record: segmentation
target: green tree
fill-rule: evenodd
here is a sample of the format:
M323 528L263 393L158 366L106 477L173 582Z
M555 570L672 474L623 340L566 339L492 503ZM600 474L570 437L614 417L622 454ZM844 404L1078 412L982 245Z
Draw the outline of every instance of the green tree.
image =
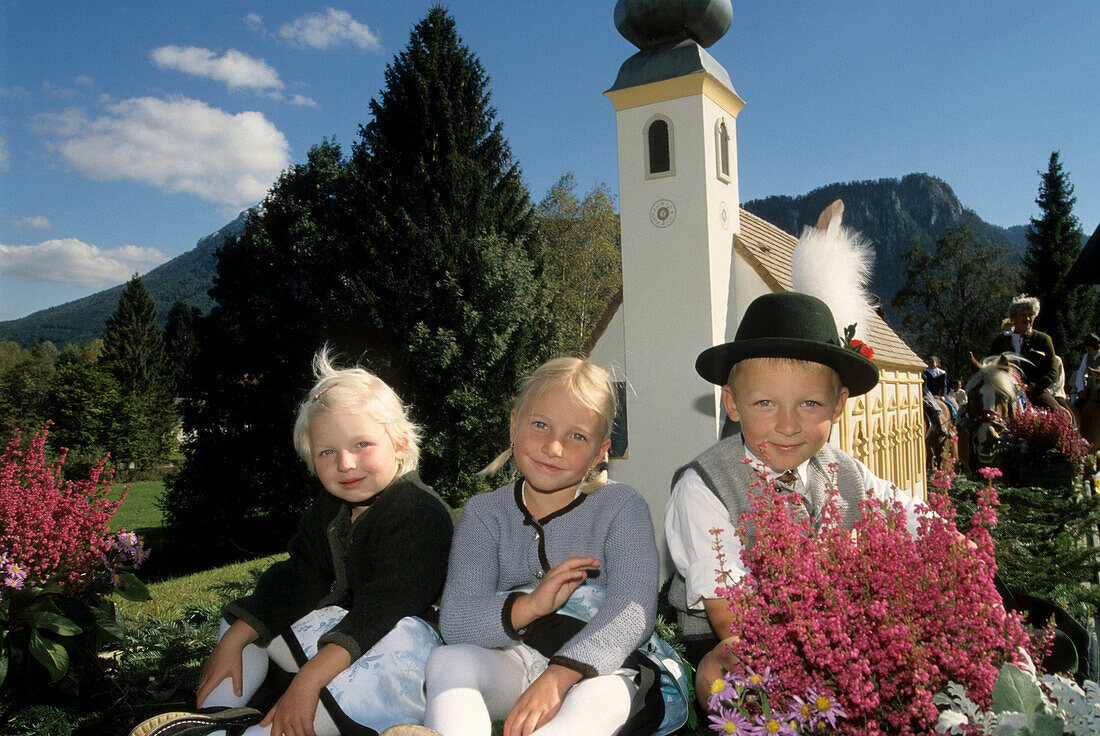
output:
M10 356L16 361L0 376L0 429L6 442L16 428L21 429L25 437L30 437L51 417L50 398L56 376L58 352L52 342L38 343L29 350L21 351L15 356Z
M1051 335L1057 353L1061 355L1077 346L1085 335L1095 330L1097 322L1097 292L1093 285L1074 285L1067 283L1065 277L1082 249L1083 235L1079 221L1072 213L1074 202L1073 189L1059 159L1059 152L1051 153L1047 171L1040 174L1041 182L1036 202L1040 211L1039 217L1031 217L1026 233L1028 246L1023 259L1024 276L1023 289L1040 300L1041 310L1035 326Z
M105 457L112 447L122 399L116 379L93 360L74 357L59 364L50 404L50 412L55 424L50 436L52 446L68 448L69 452L65 467L66 474L72 477L85 477L90 467Z
M558 329L553 342L554 353L579 355L595 327L622 286L619 218L615 211L615 198L609 187L602 182L580 198L577 193L577 182L573 173L566 173L550 190L536 208L540 232L546 248L546 264L542 281L552 294L551 307Z
M172 405L172 397L166 389L164 371L164 349L161 328L157 322L155 305L141 278L135 274L127 284L120 297L117 309L107 320L99 363L103 370L114 378L119 388L119 399L114 409L115 417L108 446L113 458L120 464L147 467L166 458L175 448L177 420Z
M174 396L179 396L189 391L188 381L198 349L198 342L195 330L195 323L201 312L182 300L177 300L170 309L164 331L164 369L169 393Z
M195 399L187 404L185 428L194 432L183 471L170 483L165 505L169 523L178 530L247 544L281 546L287 526L316 491L289 442L297 404L310 385L310 356L326 341L347 360L357 360L394 386L426 430L420 465L425 479L456 503L485 484L472 475L506 443L509 399L524 374L543 357L547 337L545 298L537 284L540 250L530 201L490 105L486 76L472 53L461 44L447 11L435 7L413 31L408 45L386 69L386 87L371 104L372 122L362 126L350 160L333 141L314 146L305 162L283 173L260 209L250 215L244 236L220 249L212 296L218 304L200 323Z
M1005 307L1018 290L1019 270L1009 261L1006 246L980 240L967 228L948 228L937 241L934 252L930 253L917 242L904 256L905 282L891 302L902 314L902 323L906 336L922 356L939 355L950 375L961 378L969 375L969 352L982 357L1003 318Z
M378 270L373 283L359 282L375 296L374 319L393 337L368 355L368 363L391 379L428 430L423 455L424 476L456 504L485 484L472 473L491 459L507 439L507 418L511 397L523 377L546 355L553 330L546 307L548 299L538 282L543 258L531 202L491 104L487 75L473 53L461 42L450 14L436 5L412 31L408 45L386 69L386 87L370 105L372 120L360 128L360 140L353 154L354 198L366 237L352 243L352 261L362 262L371 257ZM401 348L386 355L386 344Z
M139 275L135 274L126 285L120 297L117 309L106 321L103 338L103 351L100 359L103 367L117 379L124 392L145 393L163 385L164 351L162 332L157 322L156 305Z

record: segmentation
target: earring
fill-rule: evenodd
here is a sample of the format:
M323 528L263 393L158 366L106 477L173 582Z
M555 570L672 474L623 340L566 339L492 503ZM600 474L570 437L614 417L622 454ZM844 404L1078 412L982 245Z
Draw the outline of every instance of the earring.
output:
M396 467L399 471L402 466L403 462L401 458L396 458Z

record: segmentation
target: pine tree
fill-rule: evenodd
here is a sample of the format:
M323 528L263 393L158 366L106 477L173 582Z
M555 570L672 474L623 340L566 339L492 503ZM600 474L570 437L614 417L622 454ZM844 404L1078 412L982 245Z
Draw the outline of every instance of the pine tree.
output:
M1051 335L1056 352L1061 355L1079 345L1083 337L1097 328L1097 293L1092 285L1068 285L1065 277L1082 250L1083 234L1079 221L1072 213L1074 202L1073 189L1059 159L1059 152L1051 153L1047 172L1042 174L1037 203L1041 216L1031 218L1026 234L1028 246L1023 259L1025 292L1040 299L1041 308L1035 326Z
M148 466L163 459L175 448L177 422L170 393L166 389L164 378L164 348L161 328L157 321L155 305L141 278L135 274L123 289L116 312L107 319L99 362L101 368L117 381L119 394L108 446L114 460L139 466Z
M412 31L408 45L386 69L386 88L370 105L372 120L361 128L351 167L361 185L355 189L362 225L374 224L361 243L352 243L352 261L370 261L378 271L369 287L377 299L377 318L401 349L389 355L372 351L369 363L380 370L405 362L399 371L387 371L428 430L422 460L425 477L456 503L484 486L472 473L491 459L507 440L507 419L511 398L522 378L544 357L552 330L546 307L547 297L537 280L541 270L542 249L529 196L490 103L489 81L479 61L461 41L449 13L436 5Z
M188 392L188 384L193 362L198 351L198 343L195 331L195 323L200 314L198 309L190 306L182 300L177 300L170 309L164 331L165 373L169 392L176 397Z
M199 324L200 355L195 365L195 394L185 413L185 430L194 433L182 472L171 481L165 501L167 519L179 538L192 538L209 549L219 542L258 551L283 545L297 515L318 491L290 444L296 406L311 384L310 356L326 341L345 362L359 362L392 385L427 431L420 458L423 478L456 504L486 483L472 475L506 444L509 401L523 376L542 358L549 328L538 278L540 250L530 202L490 105L486 77L475 57L461 44L448 13L436 7L412 32L409 44L387 68L386 87L370 106L374 118L362 128L349 160L332 141L312 147L307 162L287 169L248 221L244 235L219 250L213 297L218 305Z
M158 387L163 380L164 362L164 350L162 334L157 318L155 303L139 275L135 274L126 285L120 297L117 309L107 320L103 336L103 351L100 358L101 365L115 377L123 391L133 393L145 393Z

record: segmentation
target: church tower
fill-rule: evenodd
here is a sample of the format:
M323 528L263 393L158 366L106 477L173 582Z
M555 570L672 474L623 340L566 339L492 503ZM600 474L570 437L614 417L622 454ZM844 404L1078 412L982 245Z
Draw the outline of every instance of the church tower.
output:
M663 539L663 512L673 470L717 440L721 415L718 393L694 374L694 359L701 350L727 340L727 315L732 311L733 237L740 231L735 119L743 106L724 68L705 50L726 32L732 19L731 0L618 0L614 15L618 31L641 50L624 62L612 87L605 93L616 109L624 303L610 329L622 335L604 335L620 344L608 351L604 339L593 356L598 362L617 364L626 384L626 456L613 460L611 477L636 487L650 503L659 540Z

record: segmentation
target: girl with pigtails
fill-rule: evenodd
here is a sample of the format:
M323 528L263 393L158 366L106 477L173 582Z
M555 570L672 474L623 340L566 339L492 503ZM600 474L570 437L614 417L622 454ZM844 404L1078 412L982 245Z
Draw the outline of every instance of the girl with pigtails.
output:
M496 490L469 499L457 525L441 607L440 626L446 645L434 650L428 662L425 727L400 733L441 733L445 736L490 736L492 720L503 721L503 736L588 736L669 733L687 718L681 686L686 687L677 657L653 635L659 566L648 504L633 488L608 480L606 459L616 403L615 388L606 370L584 360L560 357L539 367L523 385L510 418L511 447L481 472L494 475L511 457L522 477Z
M294 432L294 446L322 487L289 543L289 557L271 566L259 579L254 593L225 606L220 639L204 668L196 696L199 712L167 713L144 721L131 731L131 736L204 736L211 734L258 736L372 736L393 725L421 721L424 705L424 666L430 650L441 643L434 629L424 621L442 591L453 528L452 510L417 476L420 434L394 390L363 368L335 369L325 349L314 357L315 384L299 407Z

